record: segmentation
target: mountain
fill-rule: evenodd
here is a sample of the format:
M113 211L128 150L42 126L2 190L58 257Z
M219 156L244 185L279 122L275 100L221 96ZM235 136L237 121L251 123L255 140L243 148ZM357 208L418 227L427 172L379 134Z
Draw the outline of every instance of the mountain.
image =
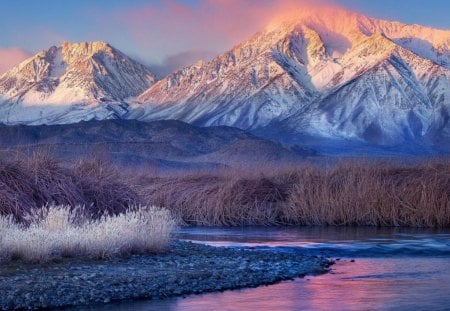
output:
M199 125L227 125L255 131L261 135L277 132L287 141L306 136L333 139L346 139L381 145L389 145L419 140L433 139L449 132L450 106L450 31L381 20L336 8L312 8L278 18L250 39L206 63L200 62L176 72L157 82L136 99L129 117L144 120L173 118Z
M85 42L72 44L65 42L59 47L54 46L24 61L7 72L0 77L0 123L13 124L19 123L30 124L48 124L77 122L81 120L115 118L121 118L128 110L127 99L138 95L154 83L155 78L148 68L131 59L105 42Z
M314 150L306 149L296 146L283 146L279 143L259 138L240 129L223 126L213 127L198 127L180 121L170 120L147 122L142 122L134 120L117 120L94 120L72 124L30 126L24 125L0 125L0 155L4 152L14 153L18 151L26 153L37 150L47 150L64 159L74 160L95 155L106 157L116 163L129 166L140 165L154 170L207 169L252 163L295 163L301 161L306 157L315 155Z
M104 42L69 44L50 48L25 61L0 77L0 124L62 124L94 119L133 119L144 121L175 119L199 126L232 126L287 144L307 144L314 149L321 150L319 145L350 146L354 149L373 145L391 147L402 144L414 154L416 150L450 149L450 31L371 18L342 9L322 6L298 9L285 16L279 16L252 37L208 62L199 62L177 71L158 81L146 67L139 64Z

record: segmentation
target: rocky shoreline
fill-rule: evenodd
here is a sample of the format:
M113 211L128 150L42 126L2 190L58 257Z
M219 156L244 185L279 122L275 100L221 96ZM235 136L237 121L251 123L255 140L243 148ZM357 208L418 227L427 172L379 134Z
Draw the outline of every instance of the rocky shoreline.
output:
M287 253L264 250L214 247L188 242L174 241L167 253L155 255L138 255L105 261L68 260L47 265L22 265L18 263L0 266L0 310L23 309L57 308L81 305L99 304L132 299L161 299L169 297L266 285L302 276L327 272L332 262L325 258L303 254L299 252Z

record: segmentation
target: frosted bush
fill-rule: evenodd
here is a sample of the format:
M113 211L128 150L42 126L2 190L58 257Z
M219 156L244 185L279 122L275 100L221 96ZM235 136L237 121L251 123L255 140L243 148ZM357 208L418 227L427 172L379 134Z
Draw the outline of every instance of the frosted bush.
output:
M108 258L115 256L121 256L134 253L145 253L162 251L168 245L171 235L177 225L167 210L154 207L139 208L116 216L105 216L97 220L81 220L67 207L59 207L50 207L43 217L39 221L35 221L27 227L14 222L11 217L0 217L0 260L5 261L19 259L29 262L45 262L64 257Z

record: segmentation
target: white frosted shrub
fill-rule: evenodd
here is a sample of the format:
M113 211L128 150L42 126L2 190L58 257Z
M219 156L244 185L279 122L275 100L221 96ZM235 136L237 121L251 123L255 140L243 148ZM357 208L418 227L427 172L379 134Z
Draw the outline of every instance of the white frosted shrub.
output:
M18 259L30 262L46 262L63 257L75 257L106 258L136 253L148 253L161 251L168 245L171 235L176 227L176 223L167 210L154 207L139 208L116 216L105 216L95 221L76 221L75 212L71 212L70 207L50 207L48 211L40 221L36 221L27 227L14 223L10 217L0 217L0 260L7 261Z

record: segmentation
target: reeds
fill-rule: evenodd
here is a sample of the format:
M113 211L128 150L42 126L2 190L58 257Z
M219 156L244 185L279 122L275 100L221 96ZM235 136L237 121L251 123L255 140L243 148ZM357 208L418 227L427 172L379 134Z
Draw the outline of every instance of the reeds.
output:
M118 215L137 205L160 206L167 208L186 224L212 226L283 225L310 225L450 227L450 160L427 160L404 163L398 161L350 160L334 162L326 165L322 162L279 167L261 165L248 168L237 168L212 172L184 173L169 175L151 176L147 173L142 176L112 167L104 160L81 161L70 165L64 165L48 155L38 154L30 157L20 156L14 159L0 159L0 215L12 215L16 221L26 223L29 215L46 205L84 206L83 213L95 220L105 214Z
M147 203L167 207L189 224L214 226L269 225L337 225L439 227L450 227L450 163L446 161L429 161L412 164L404 164L393 162L347 160L336 163L326 168L312 164L280 169L263 167L251 170L232 170L215 173L182 176L154 178L145 183L141 189L142 195Z

